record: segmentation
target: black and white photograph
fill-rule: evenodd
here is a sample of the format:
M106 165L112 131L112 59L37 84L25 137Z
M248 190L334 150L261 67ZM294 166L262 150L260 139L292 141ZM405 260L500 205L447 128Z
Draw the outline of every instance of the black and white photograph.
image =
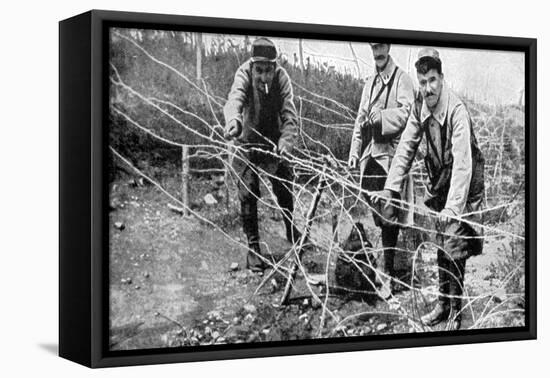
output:
M271 35L217 34L180 30L115 27L108 28L106 174L108 200L108 347L110 352L245 344L256 345L313 340L366 340L394 335L455 334L488 329L512 329L526 326L526 155L526 53L519 51L478 49L436 45L406 45L378 39L365 42L282 37Z

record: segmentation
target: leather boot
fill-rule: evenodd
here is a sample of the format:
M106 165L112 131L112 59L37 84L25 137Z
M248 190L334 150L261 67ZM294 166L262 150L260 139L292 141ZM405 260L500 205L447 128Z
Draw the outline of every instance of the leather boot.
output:
M455 330L459 330L461 328L462 312L462 302L460 298L451 299L450 311L448 319L448 323L446 329L451 331Z
M286 232L286 238L289 243L293 244L297 244L300 240L302 235L295 226L293 220L293 215L294 207L292 193L291 189L279 180L272 180L273 190L276 196L279 207L281 209ZM283 174L285 177L289 174Z
M449 283L448 261L444 255L444 251L438 250L437 258L438 264L439 286L440 294L436 305L432 311L421 318L423 324L431 327L436 325L449 318L450 310L450 301L449 297L450 287Z
M448 319L450 312L450 308L448 299L442 298L440 297L437 302L433 310L429 313L421 317L422 323L426 325L431 327L436 325Z
M248 243L248 250L246 260L246 268L254 272L263 272L268 266L264 260L259 256L262 256L259 240L259 234L257 212L257 202L248 200L246 201L241 201L241 215L243 230L247 237Z
M395 290L396 283L394 279L395 275L394 263L395 249L399 232L398 227L385 227L384 225L381 229L382 237L382 244L384 249L383 254L383 275L380 276L381 289L379 291L379 296L383 299L388 299Z
M246 259L246 268L256 273L262 272L268 268L268 264L259 256L262 256L261 249L259 243L255 242L249 244L249 248Z
M389 299L395 290L395 282L393 278L395 274L393 266L393 251L384 250L384 255L383 274L380 275L379 279L381 286L379 291L379 295L381 299Z
M447 330L457 330L461 328L462 312L462 300L464 280L465 264L465 259L455 260L450 262L450 273L451 271L449 288L450 298L450 310L449 321L447 326Z

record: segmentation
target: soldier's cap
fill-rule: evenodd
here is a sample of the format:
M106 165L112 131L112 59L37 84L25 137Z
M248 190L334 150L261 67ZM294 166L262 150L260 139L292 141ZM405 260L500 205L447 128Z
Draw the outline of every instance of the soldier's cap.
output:
M264 37L260 37L255 40L252 45L252 62L263 62L261 61L270 62L275 62L277 57L277 51L276 47L272 41Z
M441 60L439 54L439 53L436 49L429 47L425 48L423 48L419 51L417 59L417 62L421 60L422 59L432 59L441 64Z

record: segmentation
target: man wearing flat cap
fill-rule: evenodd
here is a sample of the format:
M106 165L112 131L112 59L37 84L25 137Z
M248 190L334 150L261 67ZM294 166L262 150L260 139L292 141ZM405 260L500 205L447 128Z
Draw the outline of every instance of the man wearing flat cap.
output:
M238 68L224 110L226 137L236 141L236 153L233 160L233 167L238 188L238 195L241 205L241 217L243 229L248 241L247 268L255 272L260 272L267 268L269 260L261 250L258 226L258 213L257 202L261 195L259 172L265 172L270 181L279 206L282 211L286 232L286 236L290 243L294 243L301 237L293 224L293 173L287 161L293 147L297 133L297 116L293 98L293 92L290 78L286 71L277 63L277 50L272 41L266 38L257 38L252 45L252 57Z
M391 45L382 43L371 43L375 66L375 72L366 79L354 128L350 150L349 161L349 168L354 169L360 166L361 188L366 191L379 191L383 189L389 169L395 150L405 126L414 102L414 93L412 80L404 71L397 66L389 53ZM399 227L411 224L413 220L413 213L404 208L397 210L392 218L383 217L382 207L372 201L370 195L365 195L367 202L372 211L375 224L381 229L381 236L383 248L383 258L382 271L378 278L383 283L378 295L385 299L391 296L394 285L394 255L399 233ZM411 203L413 199L412 180L405 179L401 195Z
M437 257L439 276L439 297L433 310L421 318L427 326L433 326L443 321L448 321L447 329L455 330L460 328L461 322L463 287L466 258L482 253L482 235L480 211L484 194L484 159L475 137L470 116L464 104L449 88L444 79L441 60L438 51L432 48L425 48L420 50L417 61L415 65L422 99L415 104L399 143L387 179L384 190L374 195L376 201L386 203L397 196L403 185L421 141L425 140L426 155L424 159L429 181L428 186L429 195L425 202L426 206L438 215L436 220L437 238L439 246ZM387 207L388 212L392 212L392 207Z

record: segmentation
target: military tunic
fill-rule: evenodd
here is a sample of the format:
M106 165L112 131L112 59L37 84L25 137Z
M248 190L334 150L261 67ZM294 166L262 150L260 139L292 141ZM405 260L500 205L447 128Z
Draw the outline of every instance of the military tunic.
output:
M277 150L283 147L290 152L293 147L297 133L297 118L290 78L285 70L276 63L274 77L268 94L258 90L253 83L252 72L253 61L249 59L237 71L223 112L227 126L235 119L241 122L242 130L236 141L237 149L232 163L240 201L243 228L250 244L257 244L259 240L257 200L261 195L259 174L262 169L267 173L279 206L283 213L283 219L288 235L292 234L293 226L293 173L287 162L276 155Z
M383 189L386 176L389 171L390 165L402 132L404 129L412 107L414 103L414 91L412 81L408 75L396 65L391 55L387 64L382 72L376 72L366 79L354 128L350 150L350 157L354 157L360 160L361 184L364 190L374 191ZM409 203L414 202L413 184L412 179L405 179L406 183L400 191L401 197ZM409 209L401 209L398 213L398 220L401 225L409 225L413 223L413 211ZM381 115L381 124L377 129L369 124L368 120L371 113L379 110ZM379 224L379 218L374 214L375 222ZM375 205L369 201L370 205L378 212Z
M252 61L248 60L240 66L235 75L234 81L224 108L224 115L227 126L233 120L239 120L243 127L242 134L236 139L236 144L246 149L272 151L284 145L289 152L293 148L297 134L297 114L293 99L293 94L290 77L284 68L276 64L274 77L270 91L267 95L256 88L252 82ZM240 174L246 167L246 161L254 161L254 163L270 173L275 173L278 169L281 162L269 153L263 154L259 157L257 153L251 153L252 157L245 152L245 156L241 155L234 158L234 167Z
M484 194L484 159L478 147L469 114L464 104L448 87L444 81L438 104L431 111L423 100L421 106L414 106L396 151L388 176L385 188L397 193L401 191L417 150L424 135L426 135L426 152L425 163L429 179L428 188L429 195L425 202L429 208L438 212L447 209L455 215L479 224L481 220L480 211ZM454 260L481 253L481 228L462 222L451 222L445 231L444 245L455 238L469 239L466 243L461 243L461 248L450 251Z

